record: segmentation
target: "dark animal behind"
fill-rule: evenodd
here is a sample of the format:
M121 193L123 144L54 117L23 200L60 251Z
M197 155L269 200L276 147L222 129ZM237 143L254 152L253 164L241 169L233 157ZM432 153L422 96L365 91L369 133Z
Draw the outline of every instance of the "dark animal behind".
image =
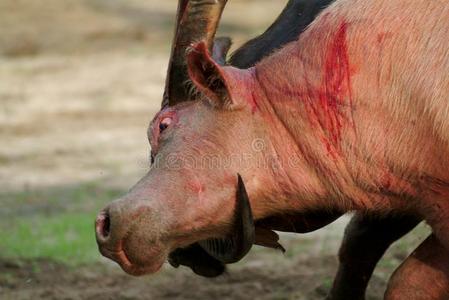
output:
M298 39L299 36L323 9L335 0L290 0L284 9L272 25L261 35L247 42L233 53L229 61L230 65L240 68L249 68L276 50L288 43Z

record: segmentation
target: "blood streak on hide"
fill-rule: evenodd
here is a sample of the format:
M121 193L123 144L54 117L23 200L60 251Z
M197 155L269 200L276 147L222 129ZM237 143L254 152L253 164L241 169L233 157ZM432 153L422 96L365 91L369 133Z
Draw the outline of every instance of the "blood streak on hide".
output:
M322 139L329 154L335 157L334 149L339 150L343 125L350 120L352 120L352 103L351 80L350 82L351 73L346 38L348 23L342 22L333 38L329 43L328 48L325 53L323 74L321 84L316 91L315 100L313 103L312 111L326 135ZM349 110L349 115L345 115L343 110Z

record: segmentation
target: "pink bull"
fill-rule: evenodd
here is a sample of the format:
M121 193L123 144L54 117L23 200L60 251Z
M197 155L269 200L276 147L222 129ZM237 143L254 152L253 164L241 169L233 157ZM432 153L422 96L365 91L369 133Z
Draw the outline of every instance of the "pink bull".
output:
M373 215L401 214L425 221L432 227L437 243L449 254L449 21L449 5L437 0L339 0L325 9L300 37L248 69L219 65L216 53L222 53L219 48L212 52L214 33L226 1L209 1L201 6L198 1L180 1L177 29L163 107L153 120L148 131L154 163L147 175L138 182L128 194L112 203L101 212L96 223L97 240L102 253L118 262L126 272L137 275L156 272L168 258L181 249L197 248L199 255L215 264L236 262L246 254L253 243L280 249L273 226L258 226L258 222L282 215L302 215L319 210L337 212L357 211Z

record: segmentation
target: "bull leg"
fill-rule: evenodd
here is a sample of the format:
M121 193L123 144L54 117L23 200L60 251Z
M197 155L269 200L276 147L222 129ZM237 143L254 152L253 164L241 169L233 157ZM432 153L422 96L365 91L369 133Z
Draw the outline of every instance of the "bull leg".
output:
M414 228L420 221L417 217L392 215L382 216L374 216L358 213L352 219L346 228L344 237L339 252L339 257L340 265L331 290L327 300L345 300L349 299L354 300L364 299L367 285L377 263L391 244Z
M445 300L449 299L449 253L434 235L431 235L404 261L391 277L385 296L385 300Z
M443 197L439 197L432 201L428 201L429 204L427 212L426 210L427 215L426 220L428 224L432 227L434 235L438 238L444 248L446 248L446 251L449 252L449 187L445 187L448 189L445 193Z

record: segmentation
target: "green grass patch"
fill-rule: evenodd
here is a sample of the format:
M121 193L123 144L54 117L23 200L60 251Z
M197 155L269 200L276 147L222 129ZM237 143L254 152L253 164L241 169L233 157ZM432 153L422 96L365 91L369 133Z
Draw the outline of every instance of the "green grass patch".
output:
M9 224L8 229L4 225L0 233L0 250L3 256L15 258L48 258L72 265L76 265L98 260L100 256L97 250L94 233L94 214L78 213L65 213L46 217L38 216L16 221Z
M47 258L73 266L100 260L100 255L98 251L94 233L94 224L95 216L102 207L122 194L125 191L113 189L106 189L94 183L89 183L76 186L55 188L35 191L29 190L16 193L0 194L0 201L3 207L3 212L0 212L0 255L4 257L22 259Z

